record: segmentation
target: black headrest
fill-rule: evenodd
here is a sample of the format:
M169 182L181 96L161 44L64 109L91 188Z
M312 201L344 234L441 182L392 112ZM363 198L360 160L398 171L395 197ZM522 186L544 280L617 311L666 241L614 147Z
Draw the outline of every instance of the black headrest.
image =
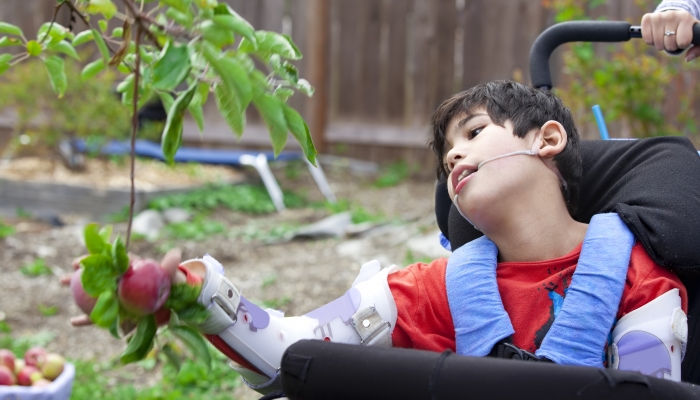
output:
M596 213L617 212L655 262L681 274L700 271L700 158L695 148L686 137L659 137L637 140L582 141L580 145L584 172L575 219L587 223ZM454 249L482 235L461 217L451 202L444 182L439 182L436 188L435 210L439 227Z

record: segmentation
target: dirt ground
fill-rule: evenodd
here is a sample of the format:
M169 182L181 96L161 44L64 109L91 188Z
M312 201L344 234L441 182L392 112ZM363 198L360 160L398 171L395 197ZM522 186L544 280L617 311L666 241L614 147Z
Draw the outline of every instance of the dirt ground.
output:
M341 295L348 289L363 262L378 258L385 267L393 263L401 266L408 261L406 240L436 230L433 211L434 182L429 179L407 179L392 187L378 188L371 185L377 175L356 172L346 167L325 165L329 182L337 197L354 203L375 214L381 213L394 222L376 229L364 238L334 238L315 240L295 240L283 243L268 244L252 235L218 236L202 241L166 242L162 240L134 242L130 250L142 256L159 259L167 247L175 245L181 248L185 259L211 254L225 266L226 274L248 299L276 307L291 315L303 314ZM59 285L58 276L68 271L73 258L85 252L80 238L83 224L90 221L79 215L64 216L67 226L53 228L40 222L5 218L6 223L15 224L17 233L0 241L0 315L12 328L12 335L19 336L48 331L56 337L49 345L49 350L60 352L70 358L108 360L121 352L126 344L111 337L106 331L91 327L77 329L69 325L68 319L78 313L68 288ZM219 209L212 218L225 222L233 230L264 231L283 224L303 225L317 221L330 214L324 210L302 208L264 216L251 216ZM319 191L308 173L302 169L296 179L280 179L284 187L304 193L312 200L322 199ZM19 272L20 267L32 261L41 256L53 270L54 274L30 278ZM147 385L156 381L159 376L152 374L136 374L136 385ZM38 310L42 306L59 308L55 315L45 316ZM254 393L244 389L237 398L256 398ZM115 231L123 233L127 226L115 223ZM284 176L284 171L275 170L276 176Z

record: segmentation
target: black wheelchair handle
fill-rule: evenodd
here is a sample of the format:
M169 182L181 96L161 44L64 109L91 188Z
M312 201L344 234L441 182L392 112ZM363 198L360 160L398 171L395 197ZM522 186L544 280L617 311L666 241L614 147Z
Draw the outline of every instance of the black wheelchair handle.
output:
M633 38L642 38L641 27L632 25L623 21L571 21L553 25L540 34L532 45L530 53L530 74L533 87L544 89L552 89L552 82L549 61L551 54L559 45L570 42L623 42ZM692 44L700 45L700 24L694 24L693 29L693 35ZM679 53L684 50L680 50L673 53Z

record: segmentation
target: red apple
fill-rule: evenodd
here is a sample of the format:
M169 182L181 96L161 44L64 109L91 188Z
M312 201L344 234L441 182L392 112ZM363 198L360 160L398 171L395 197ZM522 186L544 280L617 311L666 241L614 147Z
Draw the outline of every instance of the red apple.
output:
M55 353L49 353L46 357L44 362L40 366L40 370L45 379L52 380L56 379L63 371L64 369L65 362L64 358L60 355Z
M26 351L24 357L25 364L28 366L33 366L38 368L44 361L48 353L44 348L40 347L33 347Z
M83 270L82 268L74 273L71 279L70 286L73 294L74 300L80 309L85 313L89 315L97 302L97 298L89 296L84 290L82 285L81 278Z
M42 387L51 385L52 382L49 380L42 378L37 380L30 386L37 387Z
M144 316L154 314L157 310L163 306L169 295L170 291L170 279L167 273L155 260L149 259L141 259L130 264L128 269L125 274L121 277L118 288L118 296L122 305L129 311L138 316Z
M40 371L35 367L30 365L26 365L20 372L17 377L19 385L24 386L30 386L38 380L43 378Z
M167 324L170 320L170 313L171 313L170 309L163 307L162 307L155 312L155 319L157 326L163 326Z
M15 384L16 383L15 378L13 371L8 368L8 367L4 365L0 365L0 386L11 386Z
M13 352L9 350L5 349L0 349L0 365L4 365L8 367L11 371L15 371L15 356Z

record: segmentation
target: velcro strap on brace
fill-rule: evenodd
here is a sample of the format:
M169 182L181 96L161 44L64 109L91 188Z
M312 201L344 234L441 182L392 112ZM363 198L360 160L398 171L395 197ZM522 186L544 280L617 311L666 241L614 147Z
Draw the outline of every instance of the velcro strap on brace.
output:
M205 260L198 260L206 266L206 276L204 283L198 302L206 307L210 314L204 322L196 326L199 331L206 334L218 334L237 322L236 314L240 301L240 293L230 281L218 272Z
M387 321L383 320L381 316L377 311L375 307L369 307L359 310L352 316L351 325L360 337L360 345L373 346L392 347L391 332L391 324Z

